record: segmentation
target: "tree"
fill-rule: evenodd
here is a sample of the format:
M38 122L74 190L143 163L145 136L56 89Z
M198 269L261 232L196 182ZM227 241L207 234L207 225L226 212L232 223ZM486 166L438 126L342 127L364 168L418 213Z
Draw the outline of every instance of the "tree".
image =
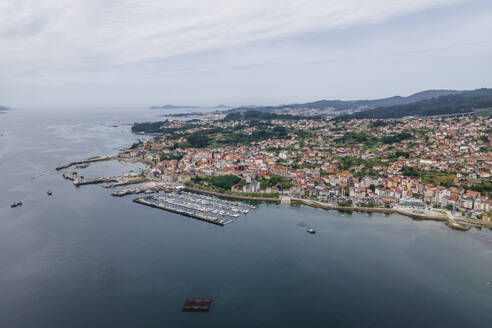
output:
M216 176L212 177L211 182L214 186L224 189L229 190L233 185L238 183L241 179L238 176L234 175L225 175L221 176Z
M187 141L190 143L191 147L198 148L202 148L208 146L208 144L210 140L208 136L206 134L202 133L194 133L187 137Z

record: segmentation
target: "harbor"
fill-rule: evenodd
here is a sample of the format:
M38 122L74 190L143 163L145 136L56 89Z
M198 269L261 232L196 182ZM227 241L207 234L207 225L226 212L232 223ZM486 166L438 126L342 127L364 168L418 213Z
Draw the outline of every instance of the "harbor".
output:
M134 199L134 202L168 211L218 225L223 226L232 222L234 218L237 218L248 213L254 206L248 204L228 201L214 197L202 195L198 195L186 192L172 192L157 195Z

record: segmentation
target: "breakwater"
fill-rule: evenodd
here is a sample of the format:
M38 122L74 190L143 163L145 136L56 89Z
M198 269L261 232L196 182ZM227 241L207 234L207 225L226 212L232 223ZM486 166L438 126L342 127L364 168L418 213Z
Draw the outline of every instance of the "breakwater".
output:
M89 163L103 161L113 160L116 159L115 157L111 156L108 156L104 157L92 157L88 159L80 161L76 161L72 162L56 167L56 169L57 171L65 169L75 165L87 164Z

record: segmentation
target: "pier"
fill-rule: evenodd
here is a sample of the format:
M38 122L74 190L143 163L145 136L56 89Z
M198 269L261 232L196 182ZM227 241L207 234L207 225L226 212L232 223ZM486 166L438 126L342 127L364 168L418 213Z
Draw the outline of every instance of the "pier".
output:
M68 180L74 181L79 178L78 177L77 172L65 172L62 174L63 178L64 178Z
M89 178L87 179L81 176L78 176L77 172L64 172L62 176L66 179L71 180L75 186L104 183L110 182L114 182L118 181L118 177L105 177Z
M67 164L56 167L56 169L57 171L65 169L75 165L87 164L89 163L102 161L106 161L115 159L116 158L111 156L107 156L105 157L92 157L86 160L80 161L76 161L68 163Z
M84 178L79 178L73 181L73 184L76 186L84 185L95 184L111 182L116 182L118 178L116 177L99 177L97 178L86 179Z

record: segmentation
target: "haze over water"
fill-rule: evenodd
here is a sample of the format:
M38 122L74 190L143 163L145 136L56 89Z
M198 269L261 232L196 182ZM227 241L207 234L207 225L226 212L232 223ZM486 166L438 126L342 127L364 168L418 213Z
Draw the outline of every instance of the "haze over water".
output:
M60 164L93 156L112 154L136 141L140 137L130 134L128 122L161 119L157 110L116 109L76 109L66 116L63 110L14 110L0 116L0 210L0 327L342 327L490 327L492 323L492 230L454 231L437 222L416 222L398 215L343 214L306 207L262 204L224 228L132 203L131 196L120 198L111 197L110 191L97 185L76 188L51 169ZM109 162L90 165L84 175L110 175L140 168L136 165ZM212 297L213 303L210 313L182 313L181 307L186 297ZM9 204L17 199L25 202L21 208L11 209ZM307 227L316 227L316 235L306 233ZM49 189L55 193L50 197L45 193Z

